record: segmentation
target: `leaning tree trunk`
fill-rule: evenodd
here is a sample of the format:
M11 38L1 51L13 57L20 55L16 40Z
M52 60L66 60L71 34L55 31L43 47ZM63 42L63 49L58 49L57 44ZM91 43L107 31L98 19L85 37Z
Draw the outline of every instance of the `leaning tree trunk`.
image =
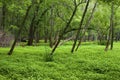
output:
M23 28L23 26L25 23L30 10L32 5L30 5L27 10L24 18L23 17L23 22L22 22L18 32L13 43L11 48L9 52L8 51L8 55L11 55L15 47L17 41Z
M54 55L53 54L58 46L60 42L63 37L63 36L66 32L70 25L77 11L77 9L80 4L77 5L76 2L77 4L76 0L74 0L75 7L71 16L69 20L66 24L65 28L64 29L60 34L58 39L55 45L50 54L50 55Z
M80 31L81 31L82 25L87 12L88 7L90 2L90 0L88 0L84 11L83 14L82 18L80 22L79 28L77 32L76 36L74 40L73 46L71 50L72 54L73 53L78 39Z
M87 23L85 24L83 33L81 37L77 46L76 50L76 52L81 44L83 38L85 34L86 30L88 27L90 23L92 18L95 11L95 9L97 5L98 0L97 0L92 10L92 12L88 20L87 19Z

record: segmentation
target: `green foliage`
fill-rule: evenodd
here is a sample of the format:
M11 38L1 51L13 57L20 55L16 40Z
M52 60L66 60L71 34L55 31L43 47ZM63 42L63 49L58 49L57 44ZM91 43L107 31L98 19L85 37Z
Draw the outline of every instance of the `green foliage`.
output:
M83 43L82 47L74 54L69 53L70 48L71 50L71 45L65 45L58 48L54 56L54 61L50 62L46 62L43 58L45 54L45 49L43 46L29 47L27 46L23 47L17 46L12 56L7 56L6 53L7 53L9 49L7 48L0 48L0 79L3 80L116 80L120 78L120 56L119 52L120 48L120 43L115 43L114 49L115 50L106 52L102 49L104 49L104 46L102 46L94 44L87 42L88 43ZM72 44L70 43L72 42L68 43L66 44Z
M44 57L44 59L46 62L50 62L54 60L53 57L54 56L47 53L45 53L43 59Z
M120 0L98 0L101 1L107 4L111 5L113 3L118 6L120 5Z
M51 33L53 37L53 39L56 35L57 34L62 32L62 31L65 27L68 22L69 19L72 14L73 10L75 6L74 5L74 0L22 0L18 1L14 0L0 0L0 7L2 8L4 4L5 8L5 28L7 32L11 27L11 25L16 26L19 28L20 27L26 12L28 6L32 5L32 8L31 8L26 21L25 20L25 25L21 25L24 26L22 31L21 36L25 36L27 38L29 30L31 23L33 17L35 12L36 12L36 6L40 7L39 8L38 13L36 13L36 17L33 25L36 27L35 33L34 36L35 36L38 34L43 39L46 35ZM114 2L119 4L120 1L118 0L98 0L103 2L101 2L98 2L96 9L90 24L88 27L89 28L94 32L91 34L95 34L97 33L103 35L104 35L108 34L108 30L110 25L110 9L111 2ZM68 31L72 29L77 29L79 26L79 25L82 15L85 5L85 3L82 3L78 8L74 18L70 25L70 26L68 29ZM115 17L115 24L118 24L116 25L115 26L115 33L118 33L120 28L119 27L119 22L120 15L119 17L120 10L119 12L119 5L116 5L115 3L115 7L118 7L117 9L115 8L116 12ZM91 11L96 0L91 0L90 5L88 9L87 15L85 18L83 25L83 28L86 23L90 15L91 15ZM16 30L16 29L9 32L11 32L15 34ZM73 30L71 34L74 35L76 32L76 30L74 32ZM82 0L76 0L77 1L77 5ZM53 8L53 14L51 18L51 11ZM71 33L69 33L65 35L65 37L69 37L69 34ZM51 27L51 21L53 21L52 29ZM86 31L86 35L88 33L89 36L89 29L87 33ZM105 3L104 2L110 3L109 5ZM45 15L44 12L44 11L46 11ZM49 37L49 36L50 35L46 36ZM47 11L45 10L48 9ZM37 25L35 24L38 23ZM2 14L1 15L2 17Z
M98 45L106 45L107 41L108 40L101 40L103 41L98 41Z
M19 28L17 26L13 25L12 24L9 28L9 30L12 34L16 35L18 31Z

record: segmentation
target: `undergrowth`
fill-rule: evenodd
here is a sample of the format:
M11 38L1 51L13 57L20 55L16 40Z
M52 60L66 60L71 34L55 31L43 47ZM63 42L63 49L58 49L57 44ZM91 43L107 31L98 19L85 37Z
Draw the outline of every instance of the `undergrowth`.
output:
M18 46L16 47L12 56L8 56L7 53L9 49L10 48L0 48L0 80L119 80L120 78L120 43L116 43L114 44L114 48L112 51L110 50L107 52L104 51L105 46L89 43L85 44L86 43L82 44L78 51L73 54L70 53L70 50L72 46L67 44L66 46L66 44L62 46L59 47L53 56L50 56L49 54L51 49L49 47L39 46L30 47L26 46L22 47Z

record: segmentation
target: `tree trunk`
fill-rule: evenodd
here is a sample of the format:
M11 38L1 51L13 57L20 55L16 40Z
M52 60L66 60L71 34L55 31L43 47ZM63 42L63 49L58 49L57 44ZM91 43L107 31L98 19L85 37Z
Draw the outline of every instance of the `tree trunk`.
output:
M112 3L111 12L112 20L111 33L111 45L110 49L112 50L113 48L114 36L114 3Z
M49 38L49 44L52 49L53 46L53 37L51 35Z
M60 42L63 37L63 36L66 32L70 25L77 11L77 7L80 5L76 5L76 1L75 3L75 7L71 16L68 22L67 22L65 27L63 31L61 32L63 33L60 33L58 40L55 45L50 54L51 55L53 55L54 52L58 46Z
M86 30L88 27L90 23L92 18L95 11L95 9L97 5L98 0L97 0L92 10L92 12L84 27L86 29L82 31L84 32L83 33L81 37L77 46L76 50L76 52L81 44L82 40L85 35Z
M48 41L48 29L44 29L44 35L45 33L44 39L44 43L47 43ZM45 28L45 27L44 26L44 28Z
M39 3L36 7L36 10L34 11L34 15L32 20L31 23L29 31L28 40L28 44L26 45L31 46L33 45L34 36L36 29L36 27L35 20L38 14L39 8Z
M84 11L83 14L82 18L80 22L79 28L77 32L76 36L74 40L73 46L71 50L72 54L73 53L78 39L80 31L81 31L82 25L87 12L88 7L90 2L90 0L88 0Z
M114 6L113 2L111 8L111 13L110 24L110 28L108 38L105 49L105 51L107 51L110 43L110 38L111 40L111 50L113 47L113 19L114 11L113 13Z
M28 15L31 8L31 5L30 5L27 10L24 18L23 17L23 22L22 22L20 27L19 28L19 32L18 30L17 36L16 36L14 41L9 52L8 51L8 55L11 55L12 54L15 47L17 41L23 28L23 26L25 23Z
M59 37L59 33L58 31L55 35L54 40L54 44L53 42L54 46L57 42Z
M38 42L39 44L40 36L39 31L37 29L36 34L35 40L37 44Z
M6 6L7 5L3 4L2 11L2 24L1 22L2 31L4 31L5 27L5 23L6 11Z
M53 41L54 43L53 38L54 26L54 11L52 6L51 10L51 14L50 23L50 29L49 33L50 31L49 40L50 46L52 49L53 45Z
M73 39L74 39L74 35L66 39L59 43L61 44L58 45L63 45L64 43L69 41Z
M34 12L34 16L31 22L30 29L29 30L28 41L27 45L30 46L34 45L33 44L34 34L34 26L35 28L34 23L35 18L35 14Z

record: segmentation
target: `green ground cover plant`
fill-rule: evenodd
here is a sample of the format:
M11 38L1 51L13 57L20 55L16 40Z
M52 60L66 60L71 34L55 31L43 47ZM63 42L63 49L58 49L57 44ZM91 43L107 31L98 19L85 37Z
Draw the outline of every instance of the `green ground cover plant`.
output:
M70 50L72 46L70 45L64 45L58 48L55 53L52 61L48 61L47 62L46 57L51 49L47 46L37 46L32 47L24 46L25 47L18 46L16 47L14 52L13 55L9 56L6 53L8 52L9 48L0 48L0 80L119 80L120 76L120 43L116 43L114 44L115 46L114 50L106 52L104 50L104 46L99 45L95 44L83 43L79 49L78 51L73 54L71 54L69 50Z

